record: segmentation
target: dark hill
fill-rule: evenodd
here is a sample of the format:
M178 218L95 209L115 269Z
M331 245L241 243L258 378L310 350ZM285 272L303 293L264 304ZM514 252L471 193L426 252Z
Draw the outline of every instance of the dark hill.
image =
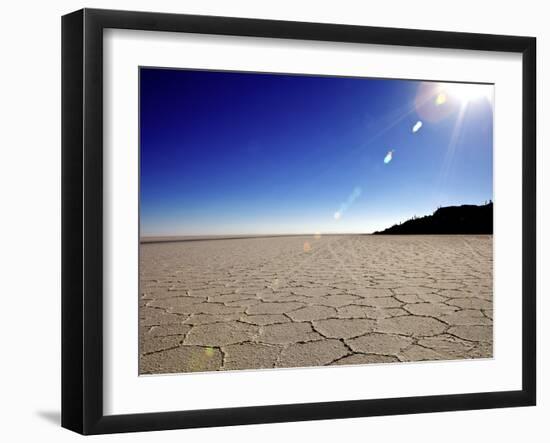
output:
M491 202L482 206L468 205L444 207L439 208L431 215L411 219L399 224L393 226L382 231L376 232L373 234L493 234L493 203Z

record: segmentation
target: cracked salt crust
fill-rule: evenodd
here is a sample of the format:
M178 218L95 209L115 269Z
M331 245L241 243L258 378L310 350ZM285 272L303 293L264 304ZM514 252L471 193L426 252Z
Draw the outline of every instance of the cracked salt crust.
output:
M492 357L493 320L492 309L492 236L379 236L344 235L316 237L278 237L141 244L140 265L140 373L144 374L380 363L411 361L485 358ZM311 247L305 251L303 246L306 240Z

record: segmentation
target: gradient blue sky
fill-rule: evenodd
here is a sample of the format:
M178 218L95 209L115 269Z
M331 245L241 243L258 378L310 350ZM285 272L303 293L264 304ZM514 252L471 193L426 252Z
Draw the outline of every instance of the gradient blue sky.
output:
M140 213L141 235L207 235L372 232L417 215L429 214L439 206L483 203L492 198L493 122L492 100L484 97L492 92L492 85L469 85L461 90L453 85L402 80L330 77L140 68ZM423 126L415 133L411 129L420 120ZM391 150L393 159L387 164L383 160Z

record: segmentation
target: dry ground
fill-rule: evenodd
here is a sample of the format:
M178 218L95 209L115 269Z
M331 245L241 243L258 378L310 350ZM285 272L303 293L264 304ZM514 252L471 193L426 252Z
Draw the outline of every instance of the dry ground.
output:
M484 358L492 356L492 236L380 236L342 235L319 237L282 237L152 243L140 245L140 372L144 374L178 372L376 363L406 361Z

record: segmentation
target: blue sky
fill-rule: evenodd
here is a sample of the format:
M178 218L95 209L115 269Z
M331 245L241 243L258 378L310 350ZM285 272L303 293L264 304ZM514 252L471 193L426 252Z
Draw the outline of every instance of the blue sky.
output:
M367 233L409 218L431 213L439 206L482 203L493 198L492 180L493 136L492 85L466 85L400 80L140 68L140 213L141 235L210 235L312 233Z

